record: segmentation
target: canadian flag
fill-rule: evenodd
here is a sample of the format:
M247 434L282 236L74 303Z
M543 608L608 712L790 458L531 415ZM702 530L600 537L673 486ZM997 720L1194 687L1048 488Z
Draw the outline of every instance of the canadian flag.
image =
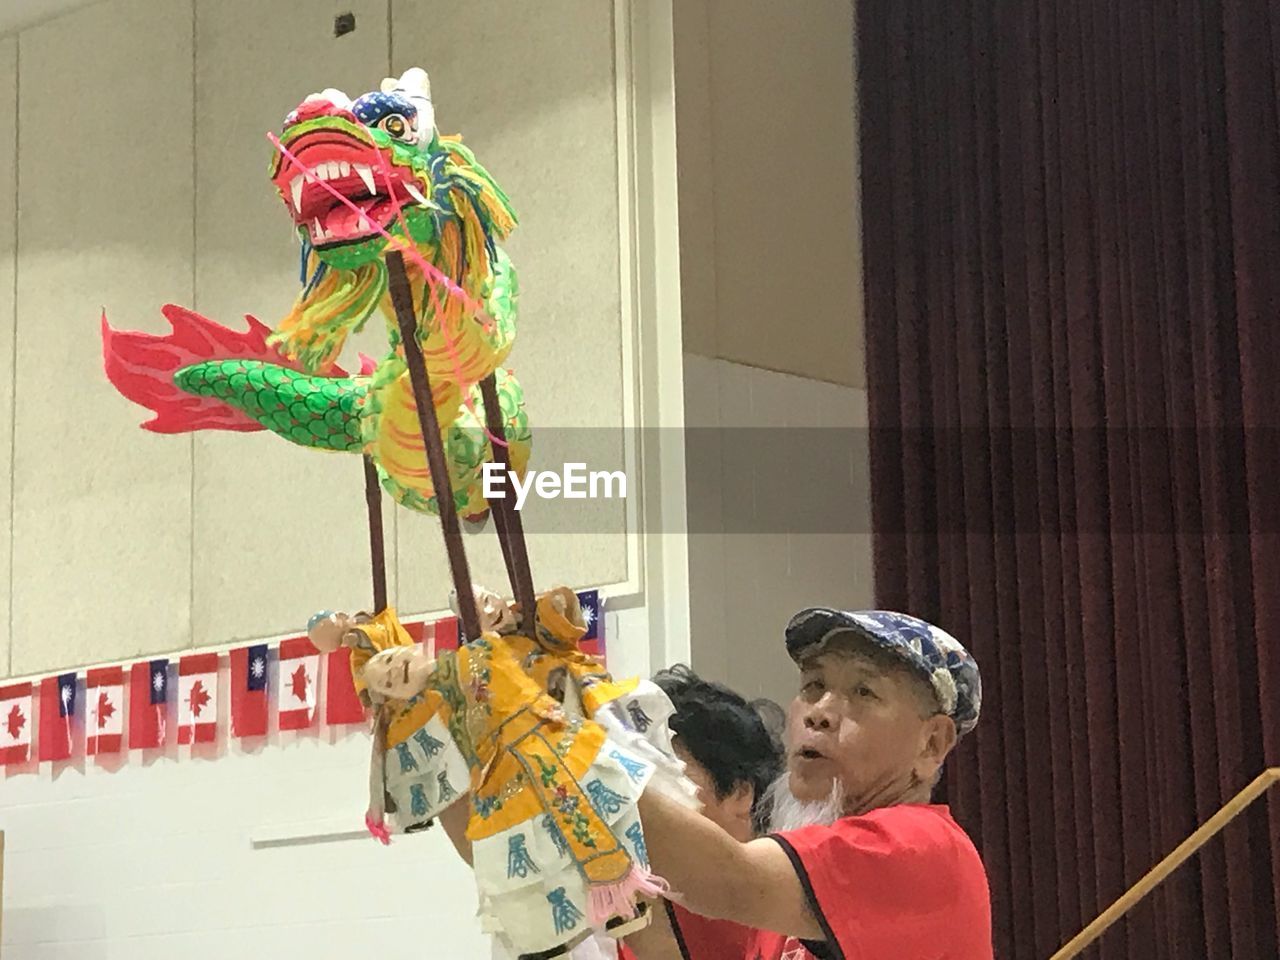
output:
M365 715L363 705L355 689L350 663L351 649L341 647L327 654L326 683L326 701L325 722L331 726L362 723Z
M278 701L279 730L303 729L312 725L316 720L317 686L320 659L319 653L307 637L284 640L279 646Z
M88 670L86 679L86 755L92 755L119 752L122 746L124 726L123 719L123 668L118 666Z
M218 657L217 653L192 655L181 657L179 664L178 707L178 742L182 744L215 742L217 731L217 709Z
M21 683L0 688L0 764L21 764L29 760L32 735L32 688L30 683Z

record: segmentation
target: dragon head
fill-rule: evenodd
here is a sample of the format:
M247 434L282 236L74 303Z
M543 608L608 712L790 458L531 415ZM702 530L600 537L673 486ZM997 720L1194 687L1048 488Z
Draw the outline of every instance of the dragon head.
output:
M384 79L379 90L364 94L353 101L341 91L330 89L309 96L286 118L269 173L305 244L309 244L321 261L339 269L353 269L380 257L388 241L378 229L422 243L431 239L441 207L439 167L446 158L436 129L428 75L420 68L411 68L399 78Z
M349 332L358 331L383 301L389 279L383 256L391 245L411 249L408 277L419 301L443 279L446 295L432 300L434 323L469 314L493 283L499 244L517 223L508 198L460 137L438 134L427 73L415 67L352 101L341 91L330 89L308 96L286 119L268 172L297 229L302 245L300 292L289 315L277 324L267 342L312 372L333 364Z

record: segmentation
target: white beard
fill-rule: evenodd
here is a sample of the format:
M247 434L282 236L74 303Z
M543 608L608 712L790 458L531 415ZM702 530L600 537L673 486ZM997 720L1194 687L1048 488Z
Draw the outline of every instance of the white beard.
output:
M838 779L834 780L830 795L826 799L815 801L800 801L790 790L789 773L785 772L771 784L766 793L766 803L770 812L769 827L771 832L786 832L816 825L830 825L844 815L845 796L843 786Z

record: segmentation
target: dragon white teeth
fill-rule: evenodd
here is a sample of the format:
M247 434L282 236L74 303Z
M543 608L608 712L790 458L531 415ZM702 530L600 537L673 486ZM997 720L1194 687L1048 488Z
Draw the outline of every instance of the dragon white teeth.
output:
M371 166L364 164L353 164L352 168L360 177L370 194L372 195L377 193L376 186L372 171Z
M323 227L320 223L318 219L314 219L312 223L312 234L314 239L319 240L324 239L326 235Z
M342 173L340 165L337 161L330 161L327 165L329 179L338 179Z
M304 179L303 175L298 175L292 179L290 185L293 207L295 211L299 211L301 207Z
M345 161L340 161L338 165L339 167L339 172L341 176L345 177L349 175L351 171L351 165Z
M427 206L429 203L418 187L411 182L407 181L403 185L406 191L421 205Z

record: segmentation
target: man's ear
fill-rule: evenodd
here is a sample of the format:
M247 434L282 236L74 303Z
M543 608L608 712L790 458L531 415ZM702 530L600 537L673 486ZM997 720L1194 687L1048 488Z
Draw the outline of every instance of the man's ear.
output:
M917 773L922 780L929 780L942 765L946 758L957 743L958 737L954 721L948 715L936 714L926 721L925 734L921 752L917 762Z

